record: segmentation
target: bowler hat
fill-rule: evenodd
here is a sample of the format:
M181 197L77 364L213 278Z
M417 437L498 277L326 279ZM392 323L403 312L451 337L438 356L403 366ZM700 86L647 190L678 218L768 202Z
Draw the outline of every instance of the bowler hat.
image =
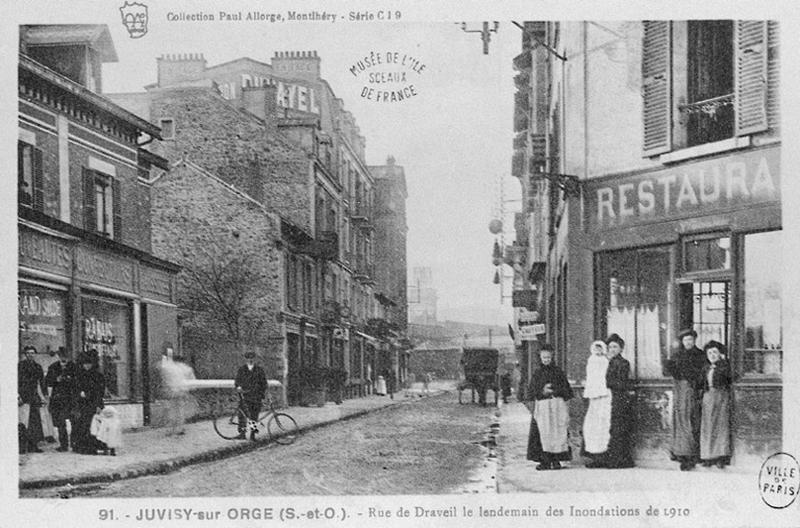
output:
M244 356L246 359L250 359L255 358L256 354L252 351L249 351L245 352Z
M686 328L682 330L681 330L679 334L678 335L679 339L683 339L683 337L687 336L691 336L696 339L697 337L697 333L694 329L690 328Z
M82 364L94 364L95 362L95 355L90 351L85 351L80 354L79 359L79 363Z

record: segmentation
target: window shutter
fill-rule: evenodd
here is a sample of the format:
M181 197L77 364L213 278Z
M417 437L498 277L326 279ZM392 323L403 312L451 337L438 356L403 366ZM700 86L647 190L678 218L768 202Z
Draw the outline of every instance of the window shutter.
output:
M111 182L112 188L113 225L113 238L116 240L122 240L122 212L121 214L122 207L120 187L120 182L113 178Z
M767 111L766 107L767 91L767 21L761 21L742 20L736 22L735 57L735 84L736 92L735 97L736 135L743 135L762 131L767 129Z
M92 170L84 167L82 172L83 182L84 229L88 231L95 232L97 229L96 203L94 191L94 174Z
M667 21L644 21L644 28L642 63L643 127L644 136L643 141L644 156L650 156L670 151L672 147L671 122L672 118L671 99L671 23Z
M779 110L780 96L779 71L780 70L779 59L779 44L780 40L779 29L779 23L776 21L768 21L768 45L767 68L767 119L769 127L774 130L780 129L780 108Z
M41 149L37 148L32 148L33 158L33 208L38 211L44 211L44 187L43 164L43 154Z

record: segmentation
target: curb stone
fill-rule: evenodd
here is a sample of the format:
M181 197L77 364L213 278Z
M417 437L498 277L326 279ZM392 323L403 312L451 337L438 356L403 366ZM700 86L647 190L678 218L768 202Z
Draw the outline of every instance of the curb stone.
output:
M19 490L53 488L98 483L106 483L157 474L168 474L190 465L202 462L208 462L231 457L257 450L272 444L269 440L263 438L255 441L216 448L189 455L151 463L137 464L109 472L97 472L74 476L49 479L19 480ZM439 391L423 397L411 400L397 399L386 405L371 409L362 409L342 417L330 420L326 420L298 427L300 434L330 425L399 406L411 404L427 398L441 396L449 391Z

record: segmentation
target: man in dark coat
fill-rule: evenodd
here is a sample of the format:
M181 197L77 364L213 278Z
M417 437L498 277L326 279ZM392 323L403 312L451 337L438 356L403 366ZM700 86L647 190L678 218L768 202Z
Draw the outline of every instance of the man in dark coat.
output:
M247 416L250 420L257 420L261 408L261 404L268 387L266 375L263 368L255 364L254 360L255 356L254 352L248 350L245 354L246 364L240 367L237 372L235 380L235 385L236 389L242 396L244 409ZM245 439L245 423L239 423L239 439ZM255 440L255 431L251 431L250 439Z
M72 439L72 450L77 453L96 455L99 447L98 441L90 434L92 420L95 414L103 408L103 397L105 393L105 379L97 366L97 351L93 350L81 354L79 361L81 367L77 370L76 383L75 423L73 424Z
M708 362L705 353L696 346L697 333L691 329L687 329L678 334L682 345L673 358L667 361L667 369L674 379L674 403L673 438L671 449L672 459L680 462L680 469L684 471L693 469L699 458L699 443L700 437L703 372Z
M607 351L609 358L608 367L606 371L606 386L611 392L610 438L607 451L600 457L586 466L590 468L629 468L634 466L633 455L633 428L634 424L633 393L633 387L630 377L630 362L621 356L626 342L617 334L613 333L606 339Z
M18 365L18 398L20 405L28 405L28 416L27 423L23 424L26 429L27 451L32 452L43 452L37 445L43 438L43 432L39 409L43 405L44 395L44 373L42 368L32 357L37 352L33 346L27 345L22 349L20 361Z
M65 347L59 347L58 352L59 361L51 364L45 377L45 382L48 389L49 406L54 425L58 430L59 441L60 445L56 451L67 452L69 448L69 437L66 425L66 421L71 418L74 408L76 393L76 387L77 369L75 364L69 360L69 354Z

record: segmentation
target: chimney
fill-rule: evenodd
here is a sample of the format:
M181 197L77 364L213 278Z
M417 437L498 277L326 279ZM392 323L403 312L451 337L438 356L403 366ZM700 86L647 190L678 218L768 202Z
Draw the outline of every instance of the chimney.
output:
M183 82L197 80L202 78L206 69L206 60L202 54L195 54L163 55L157 58L158 76L158 87L169 87Z
M242 91L241 106L246 110L264 120L268 128L273 129L277 128L277 85L266 85L258 87L243 87Z
M321 60L316 51L285 51L283 52L275 52L271 62L272 67L275 74L283 78L310 81L320 81L320 64Z

